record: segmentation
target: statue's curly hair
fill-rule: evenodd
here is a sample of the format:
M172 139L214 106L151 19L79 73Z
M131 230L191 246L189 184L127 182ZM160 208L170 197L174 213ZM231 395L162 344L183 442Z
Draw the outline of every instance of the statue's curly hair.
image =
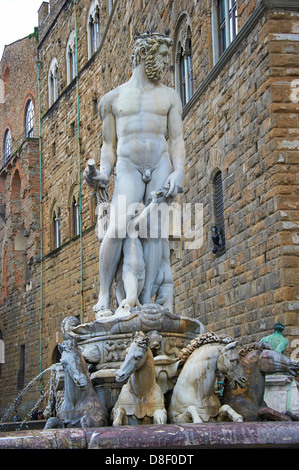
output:
M156 52L160 46L164 44L169 47L171 47L173 43L172 39L169 37L161 34L161 35L153 33L154 34L143 35L137 36L137 37L133 46L131 54L131 60L133 67L137 67L140 63L142 58L141 53L142 49L146 52L148 60L152 60Z
M233 337L227 336L218 335L213 332L207 332L209 333L204 333L191 340L191 341L186 347L181 350L179 354L179 358L181 362L185 362L195 350L204 345L214 343L228 344L234 341Z
M258 342L253 342L248 345L244 347L239 350L239 355L240 359L244 358L246 355L253 351L258 351L262 352L264 350L271 350L273 349L271 345L269 343L265 342L264 343Z

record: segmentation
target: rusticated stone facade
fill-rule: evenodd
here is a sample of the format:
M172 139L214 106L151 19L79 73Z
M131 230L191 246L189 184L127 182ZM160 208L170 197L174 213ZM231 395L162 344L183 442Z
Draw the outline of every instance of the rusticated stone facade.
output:
M38 102L36 56L37 40L33 37L23 39L5 47L0 64L0 83L2 83L2 95L0 101L0 140L1 144L0 183L0 319L1 340L4 344L5 362L1 364L0 389L0 407L3 411L14 400L25 385L39 373L39 359L40 323L39 319L40 291L39 263L40 251L40 186L39 163L38 118ZM25 409L38 398L39 382L36 382L26 398L27 402ZM11 138L11 147L8 153L4 155L5 136L9 128ZM29 125L26 119L27 109L31 102L34 116ZM23 416L23 409L21 405L19 412Z
M166 29L174 40L173 54L164 81L168 86L177 87L179 93L180 57L192 57L188 99L183 102L184 133L187 153L185 191L180 197L181 207L188 204L202 212L193 213L191 226L203 214L202 230L196 233L198 243L191 248L183 225L181 237L172 240L172 261L175 283L175 313L198 318L208 330L233 335L242 345L257 340L272 332L274 323L279 321L285 324L284 334L291 342L286 353L298 356L299 338L298 305L298 215L299 95L296 90L299 82L299 5L297 1L254 0L237 2L237 34L223 52L219 43L220 27L217 0L126 1L122 0L108 1L90 1L57 1L43 2L39 12L39 37L38 50L41 98L42 214L43 252L42 277L42 314L42 368L46 369L55 360L57 342L61 340L60 325L63 318L74 314L85 322L94 320L93 308L99 291L98 266L99 245L95 232L95 207L91 192L81 176L89 158L99 162L101 143L101 122L98 110L99 101L103 95L128 79L131 73L130 52L135 34L149 30L164 33ZM212 227L219 224L214 207L222 208L222 226L225 247L213 254ZM82 238L75 227L74 211L82 192ZM72 72L75 30L75 13L77 22L78 80ZM94 24L95 41L94 52L90 43L90 22L98 18L100 29Z

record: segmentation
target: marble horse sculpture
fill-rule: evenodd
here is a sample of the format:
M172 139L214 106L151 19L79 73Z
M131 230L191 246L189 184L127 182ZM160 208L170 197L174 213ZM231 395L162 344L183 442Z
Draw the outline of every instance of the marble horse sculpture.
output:
M116 382L123 382L129 378L128 382L122 387L119 397L112 411L112 420L113 426L119 426L129 424L159 424L166 424L167 420L167 414L164 402L164 396L159 385L157 384L156 379L154 360L152 352L149 346L149 338L142 332L136 332L133 338L133 341L128 350L127 354L123 363L116 375Z
M241 415L235 412L230 406L226 405L222 406L218 397L215 393L215 384L217 377L217 371L221 372L226 377L234 384L236 383L243 387L245 381L236 346L238 343L229 337L220 337L213 333L205 333L192 340L190 344L182 350L179 356L181 360L184 364L173 390L170 406L168 410L170 422L175 423L199 423L217 420L222 421L228 420L236 422L243 421Z
M281 413L268 407L264 401L265 383L265 375L276 373L288 373L295 377L297 376L299 368L299 363L296 363L286 356L272 349L270 343L261 343L255 342L240 350L239 354L246 380L246 387L232 390L230 384L225 384L222 403L230 406L238 413L242 415L244 421L256 421L264 419L271 420L292 420L291 415Z
M82 354L79 349L73 346L71 340L66 340L58 347L61 354L61 362L63 366L65 375L64 398L57 417L48 418L45 429L61 427L94 427L105 426L107 423L106 412L95 391L91 382L87 366Z

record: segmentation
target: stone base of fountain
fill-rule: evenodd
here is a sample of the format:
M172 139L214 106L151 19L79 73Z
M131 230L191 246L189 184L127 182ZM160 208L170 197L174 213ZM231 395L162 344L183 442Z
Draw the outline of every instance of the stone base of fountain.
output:
M32 420L34 421L13 422L4 422L0 424L0 433L6 432L10 432L24 430L28 431L29 430L39 430L44 429L46 422L46 420Z
M138 331L144 332L150 339L150 346L154 356L157 375L157 381L164 394L173 388L177 371L177 358L180 351L194 338L205 331L203 324L197 319L180 316L172 313L166 308L157 304L152 303L137 307L119 308L115 310L108 310L96 315L96 320L81 325L75 317L68 317L63 321L62 328L63 338L73 340L82 353L91 373L91 378L94 388L103 404L105 404L108 414L114 405L123 386L115 381L115 375L125 358L127 349L131 344L133 334ZM55 394L63 389L63 373L62 366L57 364L55 372L56 376L56 387Z
M0 449L102 449L108 451L131 449L136 450L155 449L152 454L158 456L160 452L170 454L179 452L190 455L195 454L197 449L272 449L285 449L298 448L299 442L299 422L263 422L233 423L224 423L191 424L179 425L154 425L90 428L44 430L40 431L36 430L1 433L0 442ZM146 458L147 454L141 454Z

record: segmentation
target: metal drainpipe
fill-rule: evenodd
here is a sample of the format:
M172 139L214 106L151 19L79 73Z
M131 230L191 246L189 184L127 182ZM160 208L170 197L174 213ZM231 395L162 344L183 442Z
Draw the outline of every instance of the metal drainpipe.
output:
M77 116L78 138L78 158L79 190L79 222L80 244L80 255L81 277L81 287L80 291L81 299L81 321L83 324L84 318L84 313L83 290L83 250L82 227L82 195L81 172L81 155L80 132L80 113L79 90L79 83L78 60L78 46L77 23L77 11L76 7L77 3L77 0L74 0L74 5L75 27L75 52L76 74L77 100Z
M39 162L40 184L40 373L43 371L42 366L42 358L43 336L43 228L42 193L42 157L41 134L41 108L40 85L40 69L39 50L37 53L38 83L38 97L39 119ZM40 377L40 393L42 393L42 377Z

